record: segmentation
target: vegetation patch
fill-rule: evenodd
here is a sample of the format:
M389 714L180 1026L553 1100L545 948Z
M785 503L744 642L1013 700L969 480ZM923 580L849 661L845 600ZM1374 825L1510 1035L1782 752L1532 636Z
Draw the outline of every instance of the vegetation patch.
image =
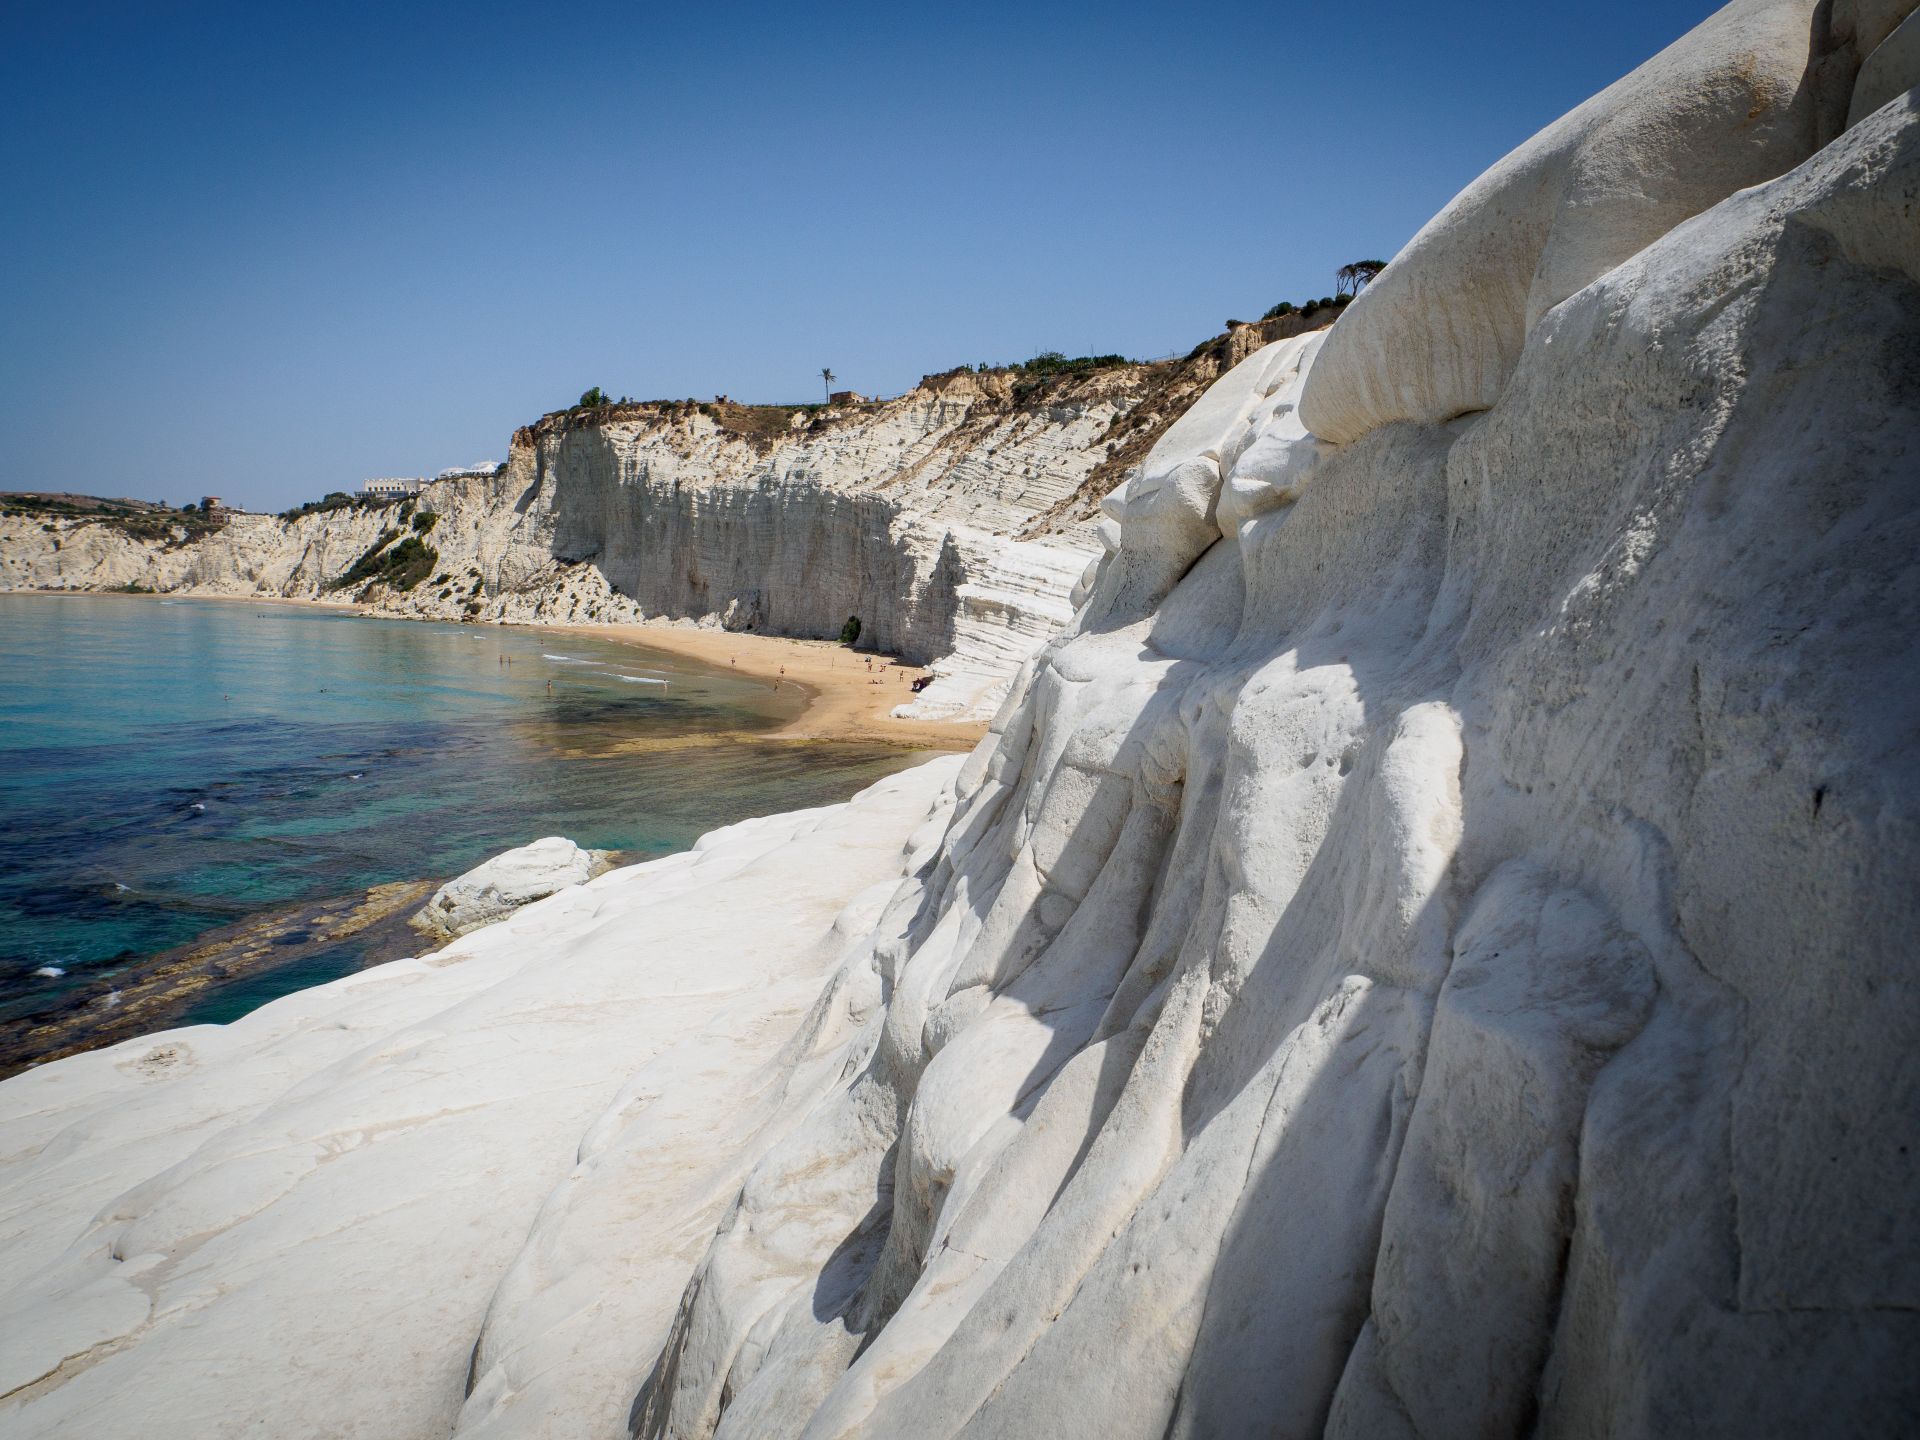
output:
M0 515L40 519L42 528L56 533L62 521L71 524L97 524L139 541L159 544L171 550L221 530L228 522L230 512L218 509L208 511L195 504L176 509L163 503L123 498L103 498L59 492L8 492L0 495Z
M1100 370L1122 367L1135 363L1124 356L1116 354L1090 355L1070 358L1058 351L1045 351L1020 364L1008 368L1028 377L1045 378L1059 376L1088 374Z
M280 512L280 519L294 520L306 515L358 508L373 509L382 507L391 501L386 497L357 496L341 491L328 492L321 500L305 502L299 506Z
M1316 299L1310 299L1297 306L1293 302L1283 301L1270 308L1263 316L1263 320L1272 320L1293 315L1309 318L1323 311L1333 311L1345 306L1352 300L1353 295L1345 293Z
M1363 259L1341 266L1336 272L1336 291L1333 295L1307 300L1296 306L1292 301L1282 301L1270 308L1261 318L1269 321L1292 315L1310 317L1324 310L1335 310L1349 303L1386 268L1386 262L1378 259Z
M399 592L410 591L432 574L440 556L416 534L405 534L397 528L385 529L370 548L345 572L330 584L330 588L336 590L382 583Z

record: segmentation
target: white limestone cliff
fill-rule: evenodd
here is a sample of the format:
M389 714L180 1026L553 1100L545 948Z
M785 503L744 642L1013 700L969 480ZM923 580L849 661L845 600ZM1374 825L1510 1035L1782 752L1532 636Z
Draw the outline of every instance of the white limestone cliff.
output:
M1418 343L1370 293L1324 340L1287 341L1246 361L1171 431L1111 508L1114 544L1069 635L1042 653L971 772L924 902L879 933L889 1009L848 1051L848 1075L754 1171L690 1285L636 1410L639 1435L1884 1434L1914 1413L1916 1059L1911 956L1920 797L1920 689L1914 682L1920 345L1920 110L1908 92L1822 146L1811 130L1765 174L1728 163L1662 228L1609 255L1564 216L1561 240L1598 267L1482 342L1466 319L1480 301L1444 268L1489 251L1480 216L1512 216L1538 180L1508 161L1394 264L1420 330L1483 351L1402 376L1395 368ZM1667 80L1698 105L1704 73L1751 71L1759 40L1814 36L1801 69L1832 60L1811 5L1756 31L1752 6L1726 13L1676 49L1702 63ZM1703 117L1684 160L1712 173L1713 133L1750 143L1750 90L1722 131ZM1479 377L1465 400L1419 396L1450 373ZM1644 76L1613 91L1629 116L1650 96ZM1571 273L1534 257L1518 276Z
M909 771L826 833L770 850L700 897L619 871L420 960L269 1006L191 1085L168 1076L170 1037L50 1065L0 1085L15 1256L3 1334L34 1337L0 1413L5 1434L610 1436L1886 1436L1920 1414L1920 1041L1911 938L1920 928L1920 91L1859 110L1853 80L1891 72L1908 4L1738 3L1468 188L1327 335L1285 339L1244 359L1161 438L1107 510L1072 624L1030 660L932 825L898 848L945 774ZM350 994L524 957L613 975L619 955L669 967L644 993L701 1005L707 965L734 982L764 965L788 1010L713 1014L667 1065L621 997L518 971L512 999L356 1018ZM836 849L864 835L894 848L842 880ZM625 882L636 902L592 919L571 907ZM445 1123L460 1140L422 1168L417 1135ZM1646 211L1599 173L1630 160ZM822 941L830 905L875 880ZM809 883L822 904L778 924Z
M506 464L445 471L413 497L285 517L236 513L204 538L146 541L99 521L12 510L0 494L0 590L113 590L356 601L379 613L444 620L579 623L663 620L815 638L835 638L850 615L862 619L862 645L928 665L936 683L900 709L915 718L988 718L1023 660L1068 618L1073 583L1097 552L1094 505L1197 393L1268 334L1315 322L1295 318L1239 325L1184 358L1047 377L1006 371L937 374L897 399L826 410L655 401L557 413L515 433ZM437 552L430 572L406 590L379 580L341 586L357 560L411 536L415 509L435 517L421 539Z
M1067 515L1025 538L1043 512L1068 502L1111 453L1110 436L1156 388L1168 366L1136 366L1050 382L1021 397L1006 375L934 377L899 400L823 415L770 438L741 430L738 407L655 404L559 414L517 433L505 466L456 472L427 484L413 501L284 517L238 514L207 538L170 545L138 540L106 524L0 514L0 588L112 590L358 600L382 612L447 620L587 623L661 618L811 637L834 637L851 614L862 618L864 645L932 664L942 687L912 714L987 717L1019 663L1066 619L1070 586L1096 549L1088 524ZM405 538L414 506L437 516L423 540L438 552L431 575L405 592L380 584L337 589L341 576L375 545Z

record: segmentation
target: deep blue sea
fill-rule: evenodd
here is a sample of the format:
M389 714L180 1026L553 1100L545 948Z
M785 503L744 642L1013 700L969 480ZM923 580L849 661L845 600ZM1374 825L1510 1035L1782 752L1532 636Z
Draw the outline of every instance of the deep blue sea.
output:
M620 643L518 630L372 619L310 607L125 597L0 595L0 934L0 1019L45 1011L143 958L275 908L351 894L388 881L449 877L502 850L551 833L641 858L683 848L705 830L751 815L832 802L918 758L879 746L738 742L684 747L677 736L773 729L800 709L799 692ZM369 959L350 940L284 969L249 977L184 1019L223 1021L287 991L353 971Z

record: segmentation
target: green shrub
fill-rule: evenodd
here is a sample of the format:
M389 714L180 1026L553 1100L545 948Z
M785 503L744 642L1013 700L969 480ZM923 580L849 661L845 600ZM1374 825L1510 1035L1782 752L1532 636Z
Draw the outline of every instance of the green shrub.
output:
M401 538L401 530L388 528L346 572L332 583L330 589L345 589L356 585L380 583L402 592L409 591L431 575L440 556L417 535L408 534Z
M1130 364L1124 356L1117 354L1090 355L1070 358L1057 351L1046 351L1014 368L1031 376L1049 376L1086 373Z
M382 531L373 543L334 584L335 588L343 588L371 575L378 566L380 554L401 534L397 529L388 528Z
M413 515L411 521L412 528L421 535L429 533L437 522L439 517L436 512L422 511Z
M862 629L861 619L857 616L850 616L841 629L838 640L841 645L850 646L854 645L857 641Z
M426 545L418 536L409 535L383 557L387 564L386 582L395 589L403 592L411 590L430 575L439 558L437 551Z
M345 492L333 491L327 493L321 500L305 502L299 506L280 512L283 519L292 520L305 515L352 507L361 502L353 496Z

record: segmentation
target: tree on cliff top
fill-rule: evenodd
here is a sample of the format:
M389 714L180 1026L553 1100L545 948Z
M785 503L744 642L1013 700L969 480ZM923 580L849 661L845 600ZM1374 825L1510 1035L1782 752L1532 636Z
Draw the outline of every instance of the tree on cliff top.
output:
M599 387L595 386L583 393L576 408L598 408L612 403Z
M1339 268L1336 272L1336 294L1356 294L1375 278L1386 267L1386 262L1375 259L1352 262Z

